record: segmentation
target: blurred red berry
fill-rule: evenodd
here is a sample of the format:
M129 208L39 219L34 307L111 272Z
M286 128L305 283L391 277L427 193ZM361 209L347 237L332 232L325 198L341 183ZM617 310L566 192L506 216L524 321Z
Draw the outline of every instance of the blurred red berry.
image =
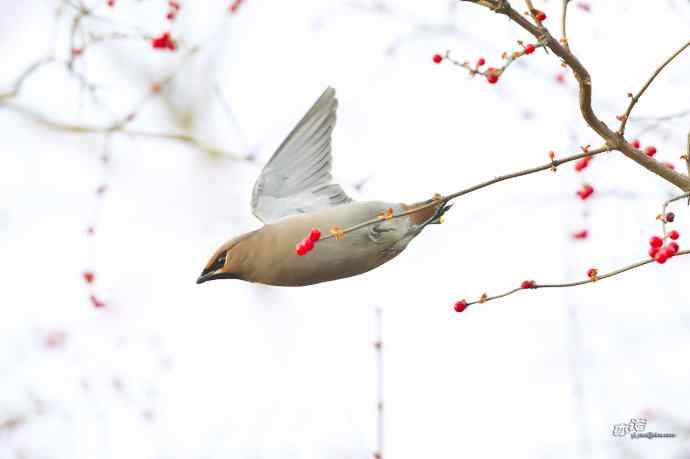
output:
M677 242L673 241L674 242L669 243L667 247L667 251L668 249L672 255L675 255L679 250L679 245Z
M152 47L155 49L167 49L173 51L177 49L177 45L175 41L171 37L169 32L165 32L160 36L152 39Z
M649 250L648 253L651 258L654 258L659 251L660 249L660 247L656 247L652 246Z
M108 7L113 7L115 3L115 0L107 0L107 2L106 2Z
M588 236L588 230L584 229L575 233L572 235L573 239L579 240L583 240L587 238Z
M306 247L303 243L299 243L298 245L297 243L295 250L298 256L304 256L307 252L308 251Z
M648 146L645 150L645 154L650 157L652 157L657 153L657 149L653 146Z
M535 288L536 284L537 283L533 280L526 280L521 283L521 287L522 289L526 289Z
M586 184L582 186L582 187L577 193L577 194L582 200L586 200L588 198L593 194L594 190L592 186L588 184Z
M649 241L650 246L653 247L659 248L660 247L663 245L663 241L660 237L656 236L652 236Z
M488 83L493 84L497 83L499 78L499 75L498 70L492 67L488 67L486 71L486 78L488 82Z
M533 13L537 21L542 22L547 18L546 14L544 12L535 9L534 11L533 9Z
M529 44L525 47L524 52L526 54L530 54L534 52L536 48L535 45L531 44Z
M575 163L575 171L580 172L586 168L587 168L590 161L592 157L586 157L579 160Z
M305 247L307 251L311 251L314 247L314 241L309 238L305 238L302 242L301 244Z
M482 57L480 57L477 61L476 66L479 67L485 65L486 62L484 58Z
M442 62L443 58L444 57L439 54L434 54L432 58L434 63L438 64Z
M580 10L588 12L591 10L591 7L589 3L585 2L578 2L576 5Z
M90 284L93 283L95 276L93 272L89 271L85 271L83 274L83 278L85 281L86 282Z
M314 242L315 242L319 240L321 236L321 234L320 230L316 228L312 228L309 235L309 239L310 239Z
M654 257L656 261L660 264L664 264L668 259L668 256L665 251L659 251Z
M587 272L587 276L591 278L596 277L598 273L598 269L594 268L590 268Z
M94 294L90 295L90 300L94 308L104 308L106 305L103 301L99 300Z
M454 306L454 310L459 313L464 311L467 307L467 304L465 300L463 299L464 300L457 301Z
M558 73L555 78L558 83L563 84L565 83L565 75L562 73Z
M679 237L680 236L678 231L674 230L673 230L668 233L668 237L673 240L677 240Z
M639 149L641 145L639 140L637 139L636 139L631 142L630 142L632 146L636 149Z
M666 222L674 222L675 218L675 214L672 212L670 212L666 214L665 218Z
M240 6L243 0L234 0L229 7L229 11L232 13L236 13Z

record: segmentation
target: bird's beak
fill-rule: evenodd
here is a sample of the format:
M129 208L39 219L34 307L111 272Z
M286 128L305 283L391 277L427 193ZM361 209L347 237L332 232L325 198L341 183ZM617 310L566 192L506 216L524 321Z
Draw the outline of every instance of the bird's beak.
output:
M240 279L240 277L234 273L222 272L221 270L211 271L207 272L205 269L197 279L196 284L200 284L211 280L222 279Z

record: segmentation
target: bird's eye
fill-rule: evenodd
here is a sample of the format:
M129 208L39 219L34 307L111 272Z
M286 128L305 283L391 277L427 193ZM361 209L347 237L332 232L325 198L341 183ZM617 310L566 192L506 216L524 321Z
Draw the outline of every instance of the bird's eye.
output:
M217 263L220 264L224 264L225 262L225 255L220 256L217 260Z

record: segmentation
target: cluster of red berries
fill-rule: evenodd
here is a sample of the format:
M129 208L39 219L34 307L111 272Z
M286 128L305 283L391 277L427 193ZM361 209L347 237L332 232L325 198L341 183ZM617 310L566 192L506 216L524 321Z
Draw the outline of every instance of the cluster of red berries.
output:
M536 282L533 280L524 280L521 284L520 288L523 289L527 289L536 288Z
M168 13L166 15L166 19L170 21L174 21L180 9L180 5L177 1L171 0L168 2L169 10L168 8Z
M665 263L670 258L677 254L679 250L679 245L676 241L680 235L677 230L672 230L666 235L672 241L664 246L664 240L658 236L652 236L649 241L650 247L648 252L650 257L654 259L661 264Z
M152 39L152 46L154 49L158 49L174 51L177 49L177 43L171 37L169 32L165 32L160 36Z
M295 250L298 256L303 256L314 248L315 242L319 240L321 236L321 232L316 228L312 228L308 236L303 239L300 243L296 245Z
M587 157L582 158L575 163L575 169L577 172L581 172L583 170L588 167L589 163L592 159L594 157L590 156L585 156Z
M594 189L591 185L587 184L584 184L581 189L577 192L577 194L582 200L586 200L587 199L594 193Z

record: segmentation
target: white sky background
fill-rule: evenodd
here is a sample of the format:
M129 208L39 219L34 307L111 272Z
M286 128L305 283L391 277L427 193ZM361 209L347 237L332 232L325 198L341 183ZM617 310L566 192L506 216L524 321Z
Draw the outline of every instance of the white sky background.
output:
M457 190L504 173L545 163L549 149L566 156L579 145L599 143L579 117L573 77L561 86L554 79L561 70L553 55L538 51L512 66L495 87L451 65L433 65L431 55L450 49L458 60L485 57L490 65L527 34L484 9L462 1L449 13L447 0L393 2L392 12L375 13L346 2L247 0L235 16L226 14L228 1L185 2L172 31L182 47L203 46L161 98L144 106L131 128L161 132L190 132L208 143L238 153L256 152L260 161L252 164L213 156L180 142L104 135L77 135L47 129L14 111L0 109L0 423L20 418L18 427L0 429L0 458L257 458L367 458L376 447L375 422L374 307L384 309L385 457L658 458L688 455L687 433L665 418L690 423L688 256L646 267L600 283L572 289L531 291L454 313L455 300L504 291L529 278L548 283L579 279L594 265L604 272L645 258L649 236L660 231L654 216L674 189L619 154L595 158L582 176L570 166L491 187L458 200L443 225L429 228L397 259L364 276L305 288L276 288L229 281L193 283L213 250L225 239L258 226L248 207L251 187L264 161L328 84L337 88L340 105L334 143L335 176L354 198L412 202ZM611 126L627 104L626 92L638 90L654 69L688 38L690 6L686 0L593 2L590 14L572 6L568 31L572 48L592 73L596 112ZM87 51L77 69L99 85L97 106L61 66L46 67L27 80L16 103L63 122L106 125L127 114L146 94L150 85L176 70L183 53L156 52L143 40L107 42ZM0 19L0 92L6 91L25 67L53 50L66 57L69 14L55 23L55 2L4 2ZM689 53L666 69L634 110L638 116L659 116L690 109ZM151 36L166 30L166 2L118 0L114 9L88 2L117 24L136 24ZM689 117L672 120L641 138L680 169ZM612 426L638 416L646 408L661 415L649 421L647 431L678 433L679 438L648 441L612 438ZM104 310L93 309L81 273L95 272L94 293L108 304ZM560 1L538 2L557 36ZM598 190L585 205L573 195L585 179ZM675 206L682 247L689 228L688 212ZM213 90L221 89L238 123L232 124ZM66 335L63 345L49 349L44 340L58 331ZM588 241L574 243L569 234L584 227L591 231ZM632 138L649 124L631 121L628 130ZM98 160L105 146L112 157L107 168ZM104 32L109 26L87 21L87 30ZM102 198L93 193L101 183L109 184ZM370 176L360 194L351 186ZM96 221L96 235L87 237L85 228Z

